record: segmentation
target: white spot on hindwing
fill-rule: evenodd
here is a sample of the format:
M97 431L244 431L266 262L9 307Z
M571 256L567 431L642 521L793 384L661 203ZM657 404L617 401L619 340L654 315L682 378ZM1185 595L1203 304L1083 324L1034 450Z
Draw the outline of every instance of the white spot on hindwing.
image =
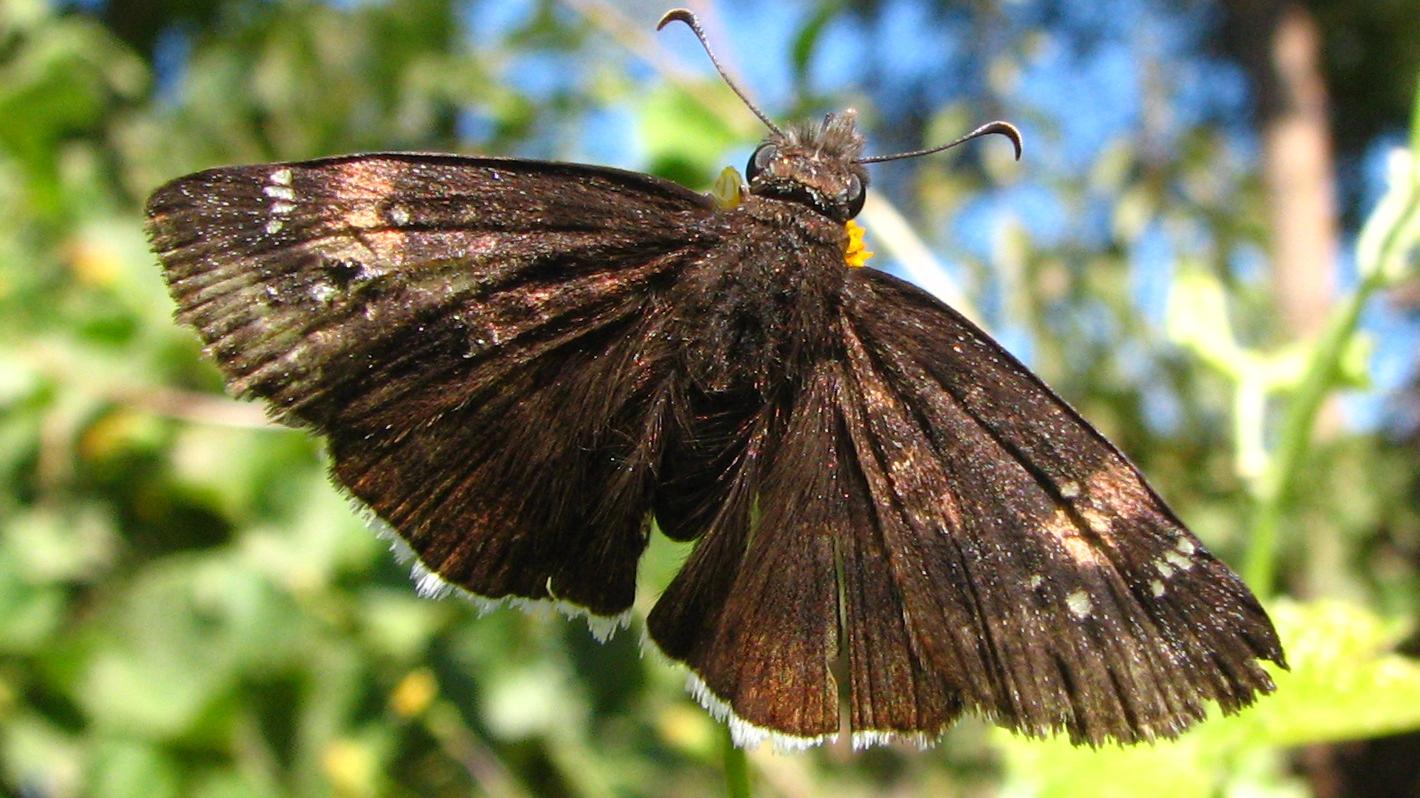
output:
M391 222L397 226L407 225L411 218L408 210L399 205L392 205L387 209L387 214Z
M1076 499L1080 494L1080 488L1079 484L1073 481L1065 481L1059 484L1059 491L1061 496L1066 499Z

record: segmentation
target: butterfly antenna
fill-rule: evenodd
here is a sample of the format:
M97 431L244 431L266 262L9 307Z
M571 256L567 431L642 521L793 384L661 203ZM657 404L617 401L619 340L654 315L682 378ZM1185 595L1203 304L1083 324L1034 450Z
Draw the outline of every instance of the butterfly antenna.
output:
M888 155L875 156L857 159L856 163L862 164L882 162L928 155L949 149L982 136L993 134L1002 135L1010 139L1014 147L1016 161L1022 156L1022 136L1018 129L1012 124L1002 121L994 121L983 125L969 133L949 143L936 147Z
M691 29L702 45L711 62L725 82L747 107L751 111L776 135L783 136L783 131L760 110L730 76L717 58L698 19L694 13L687 9L677 8L669 11L662 17L657 26L657 32L674 20L685 24Z

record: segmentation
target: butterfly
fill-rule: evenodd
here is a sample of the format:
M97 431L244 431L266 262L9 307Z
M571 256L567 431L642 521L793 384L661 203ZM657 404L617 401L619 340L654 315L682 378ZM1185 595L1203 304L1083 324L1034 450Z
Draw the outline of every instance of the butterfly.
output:
M1190 532L1121 453L1011 355L959 313L916 287L869 267L856 223L868 186L867 163L944 149L865 159L852 111L784 130L744 99L771 131L749 160L746 187L736 177L715 197L645 174L594 166L453 155L382 153L206 170L165 184L147 202L147 229L183 323L195 328L236 394L264 399L276 419L326 436L333 480L383 522L414 566L421 593L456 592L484 605L549 603L586 619L600 638L629 622L639 561L653 530L695 547L645 620L650 640L689 670L689 690L744 745L811 746L837 736L844 701L855 747L901 740L929 744L966 711L1029 735L1065 732L1076 744L1127 743L1174 736L1204 717L1209 701L1231 713L1275 688L1260 660L1286 665L1271 620L1243 582ZM661 20L688 24L720 68L694 15L675 9ZM991 132L1021 141L1011 126L994 122L947 146Z

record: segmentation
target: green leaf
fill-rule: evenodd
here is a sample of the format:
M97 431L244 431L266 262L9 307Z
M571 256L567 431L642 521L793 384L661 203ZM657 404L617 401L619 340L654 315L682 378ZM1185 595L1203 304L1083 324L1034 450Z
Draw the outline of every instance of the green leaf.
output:
M119 734L168 739L197 731L206 711L224 698L242 673L261 672L306 661L310 636L307 617L295 611L261 574L245 566L243 559L224 549L202 555L174 556L144 570L124 597L110 608L111 617L100 618L89 628L88 642L93 652L82 661L68 689L96 726Z
M805 82L809 63L827 25L837 14L839 10L836 3L826 3L820 6L795 37L791 47L791 61L796 82L801 84Z
M52 585L38 585L25 578L9 561L0 560L0 652L11 654L39 652L45 643L51 639L63 623L66 603L64 591Z
M1283 796L1305 794L1288 778L1278 753L1284 747L1351 740L1420 729L1420 662L1394 653L1392 649L1405 634L1402 626L1387 622L1363 608L1329 600L1301 604L1283 600L1270 608L1292 668L1289 673L1269 666L1278 690L1237 715L1224 717L1214 710L1209 719L1177 740L1128 747L1114 746L1096 750L1072 746L1063 738L1035 741L997 731L1006 763L1010 794L1049 796L1149 796L1153 798L1184 798L1234 793Z
M414 661L429 646L434 636L457 611L458 607L451 601L432 601L418 597L409 586L402 585L397 589L372 589L362 593L356 610L363 626L371 648L400 662ZM408 565L399 565L400 570L407 569Z
M41 507L20 513L0 530L0 555L28 580L36 584L78 581L101 573L114 558L118 544L113 527L113 519L108 509L98 505L73 503L59 508Z
M649 93L638 109L638 127L653 169L656 173L690 186L710 185L710 176L722 167L726 150L746 141L728 122L683 90L667 88Z
M226 771L214 771L195 780L188 793L193 798L277 798L282 794L273 788L260 786L247 776L238 772Z
M1189 350L1206 363L1223 374L1235 377L1250 370L1252 361L1236 342L1228 314L1226 292L1217 277L1199 266L1180 266L1169 295L1166 321L1169 338L1176 344Z
M1307 603L1278 602L1271 611L1293 670L1275 675L1279 691L1236 720L1252 722L1269 742L1278 746L1339 742L1420 729L1420 661L1394 653L1394 648L1408 634L1404 624L1387 621L1364 607L1336 601L1318 601Z
M179 778L176 764L172 758L151 745L126 740L105 742L96 749L89 779L88 794L98 798L166 798L178 796Z
M83 758L87 751L72 734L38 714L24 711L8 712L0 715L0 762L4 764L0 776L0 793L9 785L27 784L40 788L41 794L59 796L80 794L79 784L82 778Z

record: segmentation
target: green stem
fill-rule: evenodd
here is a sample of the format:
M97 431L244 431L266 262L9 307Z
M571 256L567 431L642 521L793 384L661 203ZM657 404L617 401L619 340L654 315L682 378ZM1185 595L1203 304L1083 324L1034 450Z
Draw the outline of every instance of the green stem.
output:
M1415 100L1412 111L1412 120L1410 142L1410 150L1413 155L1420 155L1420 75L1417 75L1417 79L1415 89Z
M1235 471L1245 480L1251 492L1256 493L1260 478L1265 474L1268 457L1266 449L1264 432L1268 387L1265 380L1250 372L1238 375L1234 398Z
M1257 593L1265 597L1273 591L1278 533L1284 509L1311 443L1313 426L1327 396L1338 383L1342 360L1357 330L1361 313L1369 299L1402 272L1403 261L1415 243L1415 230L1420 212L1420 190L1412 164L1410 174L1399 177L1405 184L1391 188L1400 195L1386 198L1369 218L1357 242L1357 260L1362 279L1354 292L1333 312L1313 352L1305 376L1285 408L1277 448L1260 483L1244 570L1246 579ZM1416 111L1416 130L1420 132L1420 110Z
M1302 383L1287 405L1282 423L1279 444L1260 483L1244 569L1245 578L1255 592L1264 597L1272 593L1275 568L1275 554L1281 515L1303 459L1309 448L1313 426L1326 397L1336 382L1342 356L1357 327L1361 310L1373 291L1363 283L1334 313L1319 342Z
M722 726L721 743L727 798L749 798L751 794L747 761L744 750L734 744L728 724Z

